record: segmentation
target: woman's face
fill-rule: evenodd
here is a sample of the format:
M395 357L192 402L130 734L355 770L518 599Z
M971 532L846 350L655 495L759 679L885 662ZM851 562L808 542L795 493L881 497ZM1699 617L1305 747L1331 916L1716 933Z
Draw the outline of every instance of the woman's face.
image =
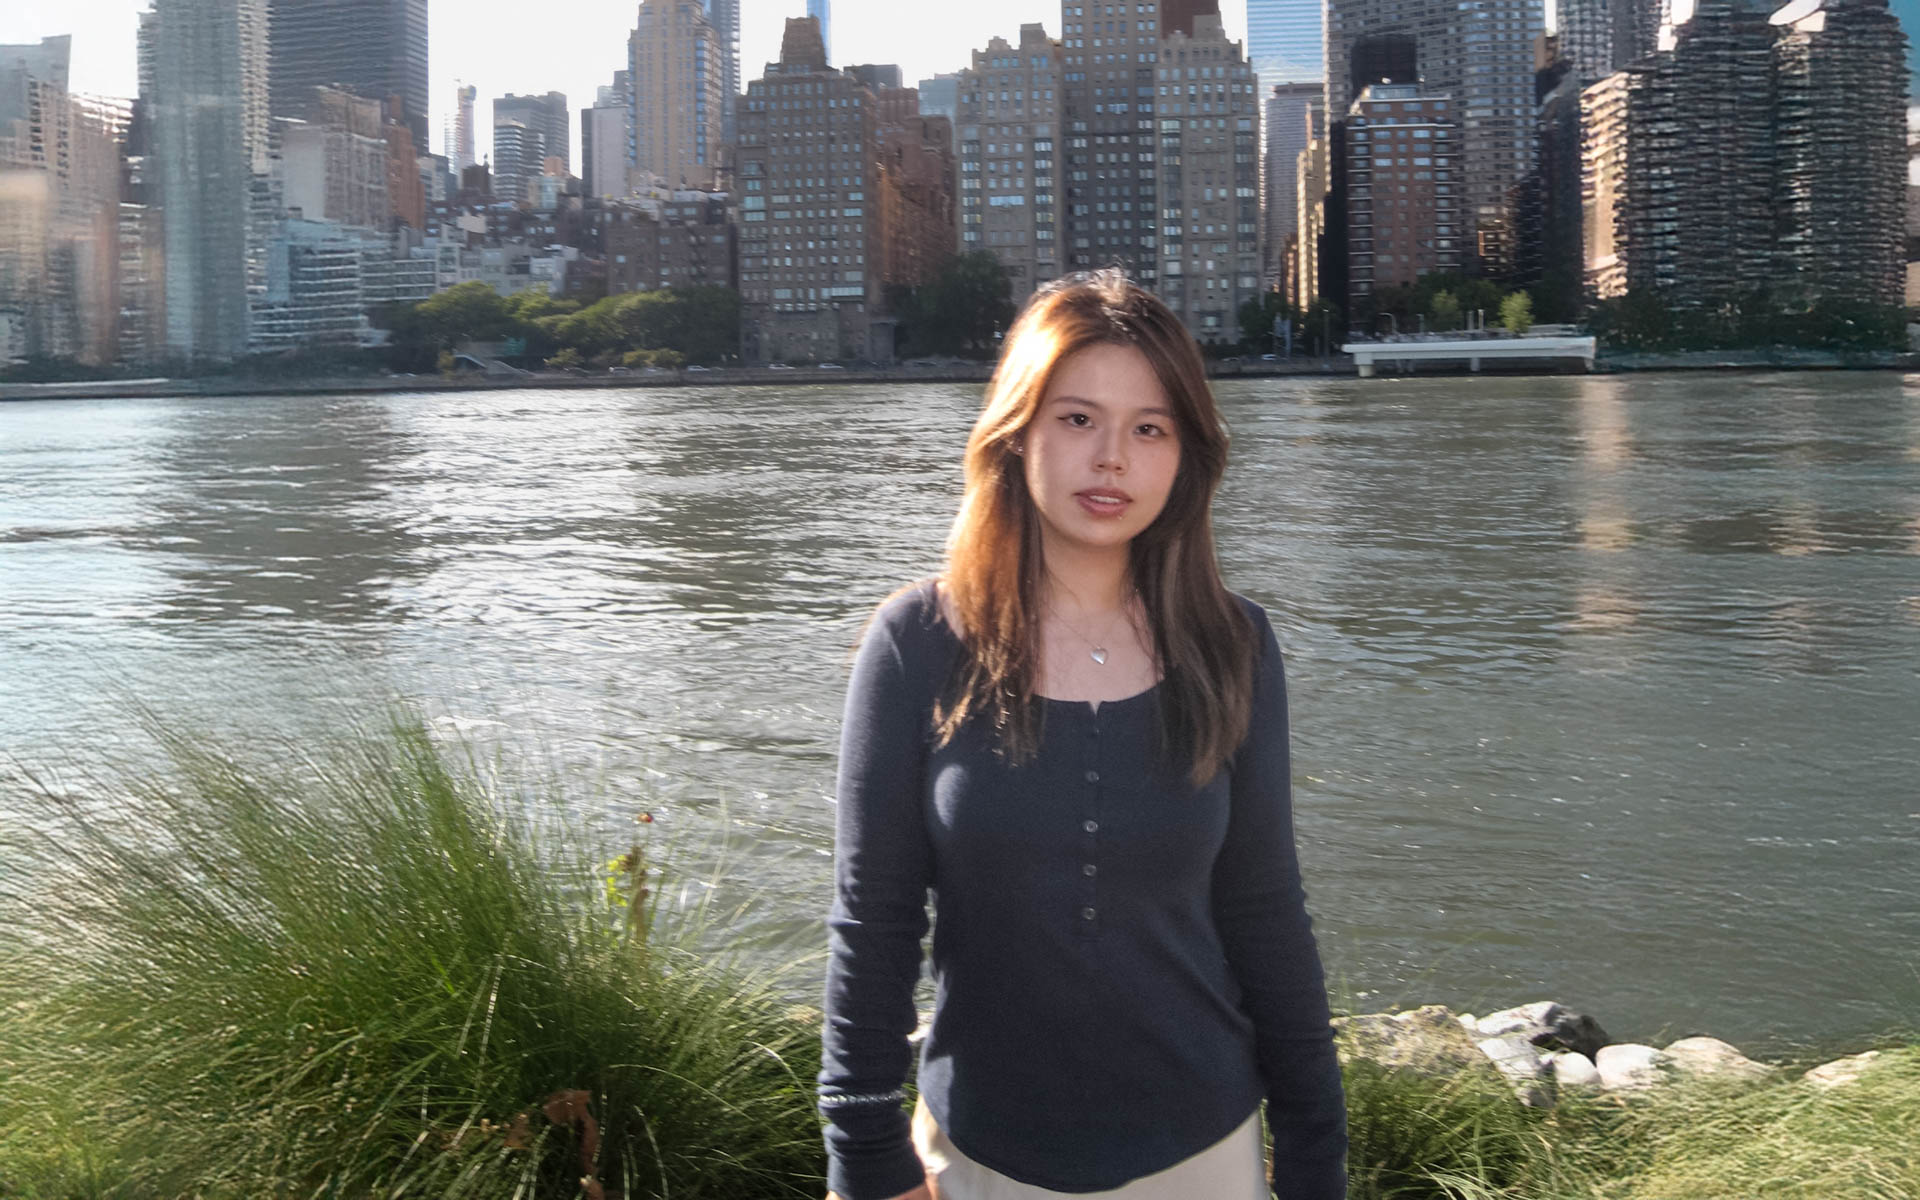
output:
M1044 398L1024 434L1024 477L1040 516L1046 543L1085 549L1124 547L1160 515L1179 469L1180 451L1172 406L1146 356L1131 346L1098 342L1073 353L1055 369Z

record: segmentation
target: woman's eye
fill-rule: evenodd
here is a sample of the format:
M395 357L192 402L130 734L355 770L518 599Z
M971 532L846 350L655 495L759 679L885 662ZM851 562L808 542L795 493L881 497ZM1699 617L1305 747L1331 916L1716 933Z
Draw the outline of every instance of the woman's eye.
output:
M1079 427L1083 427L1090 422L1086 413L1075 412L1066 415L1062 420Z
M1144 424L1138 427L1139 432L1155 437L1164 436L1164 430L1159 426L1152 424Z

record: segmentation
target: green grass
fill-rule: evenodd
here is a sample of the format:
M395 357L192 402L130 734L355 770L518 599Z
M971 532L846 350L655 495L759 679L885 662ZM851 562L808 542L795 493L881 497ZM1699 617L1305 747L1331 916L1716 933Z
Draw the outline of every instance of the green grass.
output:
M1472 1076L1422 1078L1360 1062L1347 1063L1353 1200L1920 1200L1920 1044L1889 1047L1855 1085L1823 1091L1801 1080L1797 1070L1762 1084L1707 1080L1675 1083L1640 1096L1567 1098L1554 1110L1523 1109Z
M369 1197L532 1198L587 1196L757 1199L822 1195L824 1166L812 1098L818 1020L788 1015L781 984L689 946L716 943L703 918L659 909L659 871L644 842L614 864L587 843L556 785L514 786L435 745L417 720L402 718L313 752L287 746L236 752L148 723L166 761L59 780L14 769L0 780L0 1200L139 1200ZM1772 1084L1679 1084L1642 1097L1571 1099L1548 1111L1521 1108L1489 1071L1429 1078L1348 1062L1352 1200L1920 1200L1920 1038L1899 1036L1857 1085L1821 1092L1787 1072ZM594 1118L598 1144L588 1146L580 1112Z
M1604 1137L1581 1147L1576 1159L1595 1182L1592 1194L1611 1200L1746 1200L1749 1196L1783 1200L1915 1200L1920 1197L1920 1045L1886 1050L1855 1085L1822 1091L1796 1078L1756 1089L1704 1084L1677 1089L1626 1112ZM1623 1156L1632 1169L1622 1173Z
M698 920L669 922L646 897L647 863L608 865L580 839L558 802L510 792L471 766L456 768L415 721L402 719L309 756L289 748L241 757L158 728L172 768L159 773L120 770L67 786L15 770L0 793L0 1154L0 1197L32 1198L436 1196L480 1198L589 1195L588 1175L610 1196L777 1197L820 1195L824 1165L812 1097L818 1029L787 1017L775 983L687 950ZM590 1146L575 1107L597 1122L598 1146Z

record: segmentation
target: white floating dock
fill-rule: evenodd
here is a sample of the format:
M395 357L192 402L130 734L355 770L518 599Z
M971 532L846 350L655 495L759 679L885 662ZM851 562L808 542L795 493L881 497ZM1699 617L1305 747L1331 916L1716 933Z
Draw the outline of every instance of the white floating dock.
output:
M1470 339L1433 339L1412 337L1402 340L1355 342L1342 345L1342 352L1353 355L1360 378L1374 377L1376 362L1399 363L1402 370L1413 371L1419 362L1456 362L1465 359L1471 371L1478 372L1485 360L1558 358L1581 359L1589 372L1595 367L1596 339L1591 336L1550 335Z

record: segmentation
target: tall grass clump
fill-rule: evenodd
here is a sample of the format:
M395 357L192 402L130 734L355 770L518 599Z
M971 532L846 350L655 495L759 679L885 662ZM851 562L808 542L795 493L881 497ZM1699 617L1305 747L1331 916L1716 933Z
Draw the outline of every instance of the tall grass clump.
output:
M1518 1104L1510 1088L1490 1070L1426 1075L1357 1058L1346 1061L1343 1070L1348 1106L1350 1199L1355 1200L1455 1200L1462 1195L1463 1181L1492 1195L1503 1195L1528 1177L1550 1134L1544 1114Z
M784 1197L820 1194L824 1167L812 1097L818 1030L788 1016L773 983L687 949L696 931L650 901L645 844L608 866L549 795L539 800L436 748L420 721L405 716L317 751L236 754L166 727L151 730L166 752L164 768L86 773L77 785L14 768L0 793L0 1197L471 1197Z
M1915 1200L1920 1197L1920 1045L1892 1046L1853 1084L1827 1089L1789 1075L1762 1086L1710 1080L1678 1084L1620 1108L1611 1120L1591 1126L1589 1136L1569 1141L1560 1154L1567 1179L1585 1186L1566 1190L1601 1200L1750 1200Z

